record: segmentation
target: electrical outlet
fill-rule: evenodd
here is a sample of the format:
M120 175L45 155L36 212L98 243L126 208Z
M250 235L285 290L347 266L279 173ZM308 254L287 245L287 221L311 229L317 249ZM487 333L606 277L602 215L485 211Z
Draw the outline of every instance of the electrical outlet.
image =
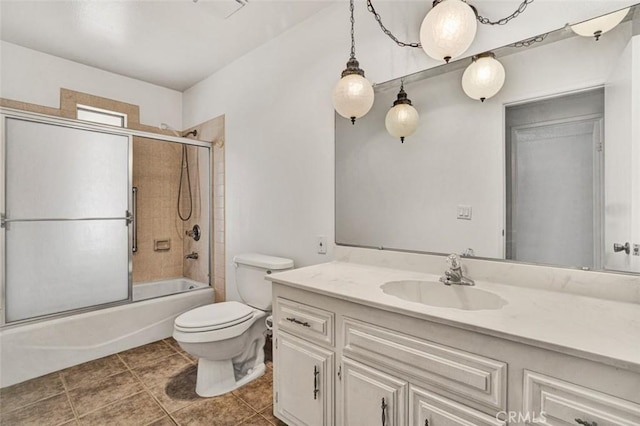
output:
M472 207L468 205L458 205L457 208L457 219L470 220L471 220L472 216Z
M327 252L327 244L326 237L324 236L318 236L317 239L317 253L320 254L326 254Z

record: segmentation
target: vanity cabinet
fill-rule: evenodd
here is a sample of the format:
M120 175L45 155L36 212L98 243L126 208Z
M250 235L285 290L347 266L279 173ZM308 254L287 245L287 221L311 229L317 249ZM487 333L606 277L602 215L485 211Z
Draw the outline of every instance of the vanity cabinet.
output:
M452 326L301 289L274 282L275 365L274 374L274 413L290 426L319 425L360 426L479 426L526 425L640 426L640 372L572 353L555 350Z
M524 375L524 410L529 412L544 413L544 419L540 418L539 423L555 426L570 424L588 426L603 426L607 425L636 426L640 425L640 406L625 400L555 378L525 370Z
M505 424L504 422L486 414L438 395L411 385L409 393L409 425L423 426L467 426L471 425L480 426L501 426Z
M334 379L335 353L333 349L333 341L334 337L333 326L334 313L283 298L277 298L274 303L274 323L275 327L274 342L274 414L289 425L312 426L334 426Z
M406 400L408 392L408 383L395 377L346 358L343 358L341 364L341 379L342 390L340 424L354 426L402 426L406 424Z
M274 413L289 425L328 426L333 424L333 392L334 384L333 377L334 353L282 331L276 338L275 367L277 378L274 383Z

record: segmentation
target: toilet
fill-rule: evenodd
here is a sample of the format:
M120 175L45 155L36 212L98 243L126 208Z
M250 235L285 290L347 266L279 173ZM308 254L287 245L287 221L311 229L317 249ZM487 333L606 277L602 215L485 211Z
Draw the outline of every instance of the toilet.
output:
M186 352L198 358L196 393L203 397L217 396L231 391L263 375L265 371L264 356L265 333L267 329L265 321L271 310L271 282L265 279L265 275L293 268L293 261L289 259L251 253L234 256L233 260L236 271L236 285L240 296L244 303L233 301L205 305L181 314L175 319L173 337Z

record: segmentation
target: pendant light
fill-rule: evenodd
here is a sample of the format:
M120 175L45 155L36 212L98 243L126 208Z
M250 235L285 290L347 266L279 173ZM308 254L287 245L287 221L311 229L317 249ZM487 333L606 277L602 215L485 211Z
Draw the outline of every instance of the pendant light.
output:
M612 13L571 26L571 28L576 34L587 37L595 37L596 42L605 33L616 27L626 16L631 8L627 8Z
M403 144L405 137L412 135L416 130L418 125L419 115L417 111L412 105L411 100L408 98L403 86L403 82L401 80L401 87L396 99L393 104L392 108L388 112L385 119L385 127L390 134L395 137L399 137Z
M438 3L434 2L434 6L425 17L420 28L420 41L423 49L432 58L448 62L453 58L459 56L469 48L475 37L477 29L477 17L474 9L462 0L443 0Z
M496 59L494 53L488 52L473 57L472 62L466 69L462 78L462 86L464 91L469 97L483 102L497 94L503 86L505 81L505 70L502 64Z
M336 111L342 116L346 118L350 118L353 124L355 124L355 120L365 115L372 107L374 100L374 92L371 84L364 76L364 72L359 66L359 62L355 59L354 16L354 0L350 0L351 40L351 49L350 58L347 63L346 68L341 74L342 78L338 82L333 91L333 104Z

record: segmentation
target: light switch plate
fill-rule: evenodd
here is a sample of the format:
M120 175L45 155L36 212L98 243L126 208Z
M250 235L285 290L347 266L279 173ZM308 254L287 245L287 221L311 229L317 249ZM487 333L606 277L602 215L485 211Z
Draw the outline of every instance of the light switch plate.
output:
M327 244L326 237L324 236L318 236L317 239L317 253L320 254L326 254L327 252Z
M458 205L457 208L457 219L470 220L471 220L472 216L472 206L468 205Z

